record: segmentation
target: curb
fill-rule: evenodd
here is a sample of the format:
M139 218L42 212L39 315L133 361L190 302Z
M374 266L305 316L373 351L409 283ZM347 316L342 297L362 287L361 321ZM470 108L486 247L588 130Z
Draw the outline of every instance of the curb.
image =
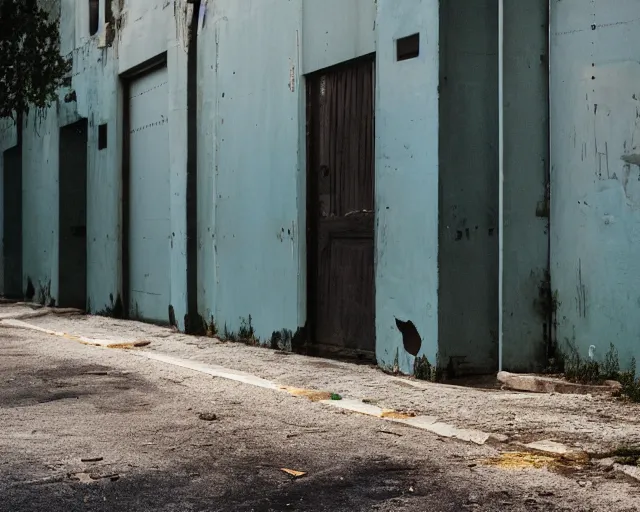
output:
M531 375L515 374L507 372L499 372L496 379L503 384L506 388L517 391L536 393L580 394L611 394L621 389L620 383L612 381L604 385L588 385L569 382L554 378L535 375Z
M127 349L148 346L150 342L141 340L127 341L102 340L73 335L63 332L55 331L24 322L16 318L0 319L0 326L10 327L31 330L54 336L76 341L86 345L106 348L123 349ZM26 318L32 318L35 316L27 316ZM36 316L46 316L41 314Z
M335 400L325 399L317 401L323 405L351 412L369 416L423 430L428 431L441 437L451 438L480 445L484 445L492 437L492 434L470 429L463 429L438 421L436 417L424 416L411 416L395 411L381 408L356 399L347 399ZM154 353L146 351L136 351L136 356L169 364L189 369L210 375L263 388L287 393L292 396L307 396L312 402L314 396L331 394L312 390L303 390L279 385L273 382L250 374L213 365L209 365L190 360L178 358L164 354Z
M427 431L442 437L483 445L490 439L503 442L502 436L494 435L477 430L459 428L440 421L435 417L427 416L413 416L396 411L382 408L356 399L348 399L332 400L328 399L312 400L314 396L329 397L330 393L313 390L303 390L279 385L271 381L243 372L219 366L201 363L193 360L183 359L160 353L147 351L134 351L136 356L188 369L209 375L262 388L286 393L292 396L307 396L313 401L317 401L323 405L392 422ZM104 348L128 349L146 346L151 343L147 341L116 342L108 340L102 340L73 335L44 328L14 318L0 320L0 326L19 328L31 330L81 343L86 345Z

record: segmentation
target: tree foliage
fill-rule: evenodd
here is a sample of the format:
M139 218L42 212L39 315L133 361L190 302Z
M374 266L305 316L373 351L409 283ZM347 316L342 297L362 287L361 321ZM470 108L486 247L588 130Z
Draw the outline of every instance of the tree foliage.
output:
M0 118L10 118L15 119L30 108L45 108L56 98L56 94L71 66L71 62L60 54L59 20L51 18L49 14L37 0L0 0Z

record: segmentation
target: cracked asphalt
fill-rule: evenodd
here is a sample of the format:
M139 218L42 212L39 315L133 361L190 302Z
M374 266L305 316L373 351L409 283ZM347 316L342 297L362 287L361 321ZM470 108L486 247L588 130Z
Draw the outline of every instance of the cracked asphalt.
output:
M439 438L424 431L342 411L266 389L262 389L135 357L130 351L96 348L26 330L0 328L0 511L290 511L455 511L468 510L491 511L523 510L558 511L640 511L640 486L624 477L592 467L558 473L544 469L513 470L487 466L483 462L508 448L500 446L477 446ZM307 473L299 479L288 475L282 467ZM213 422L201 419L202 413L217 417Z

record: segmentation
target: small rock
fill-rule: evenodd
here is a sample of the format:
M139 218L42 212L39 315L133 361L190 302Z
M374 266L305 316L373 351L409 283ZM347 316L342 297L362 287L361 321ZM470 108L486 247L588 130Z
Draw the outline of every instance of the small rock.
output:
M549 497L554 496L554 492L547 490L543 490L538 492L538 495L542 497Z
M472 463L468 464L469 469L470 468L473 468L477 466L477 464L475 463Z
M208 413L204 412L206 413L200 413L199 415L199 419L210 422L215 421L218 419L216 414L212 413Z
M103 457L90 457L86 458L81 458L81 462L86 463L90 463L99 462L103 460Z
M470 504L474 504L478 503L478 496L474 494L471 494L468 498L467 502Z
M591 487L593 485L592 482L588 481L578 481L578 485L580 485L582 487Z
M620 390L622 389L622 385L620 382L613 380L606 380L604 383L604 385L608 386L615 390Z

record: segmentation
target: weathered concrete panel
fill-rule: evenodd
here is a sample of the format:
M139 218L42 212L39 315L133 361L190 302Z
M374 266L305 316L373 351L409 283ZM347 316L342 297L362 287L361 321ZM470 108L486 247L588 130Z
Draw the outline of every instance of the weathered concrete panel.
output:
M305 74L371 53L375 52L376 0L303 0L302 5L302 41L303 55L302 60L303 70Z
M30 279L35 290L35 299L49 303L57 298L58 282L58 203L59 199L58 178L58 152L59 130L55 106L42 113L34 111L25 118L23 130L23 143L22 147L23 173L23 289L27 289L27 280Z
M171 211L169 155L169 105L167 68L162 68L139 78L132 82L130 89L130 178L129 249L130 275L129 306L131 315L142 319L168 322L168 308L171 298L171 271L170 256L172 239L171 234Z
M456 0L447 2L441 6L441 28L440 149L439 308L439 359L442 366L450 366L456 373L489 373L497 370L498 362L498 121L498 13L496 0Z
M174 12L180 12L182 2L171 2L164 0L126 0L124 4L122 28L117 46L118 50L118 65L119 73L123 73L135 66L155 57L160 53L167 50L168 35L174 31L172 25L175 21ZM179 26L184 27L184 17Z
M549 253L548 213L546 202L548 161L548 4L537 0L506 0L505 5L504 80L504 227L503 326L503 367L515 371L537 371L546 361L546 351L550 329L549 297L545 295Z
M376 351L379 364L386 367L397 365L401 371L412 374L414 357L404 350L402 335L396 325L396 320L410 321L415 325L423 343L419 355L426 355L432 364L436 359L438 332L438 270L438 126L439 4L438 0L378 0L377 47L376 164ZM416 59L396 62L396 39L420 33L420 54Z
M190 8L185 1L168 2L161 0L125 1L122 13L118 8L121 2L113 2L118 29L112 48L100 47L104 39L102 32L89 38L87 2L61 0L61 50L73 58L72 87L61 91L58 103L44 114L34 112L25 122L23 153L24 177L23 185L24 233L24 282L30 276L38 293L40 287L56 300L58 287L57 211L58 147L58 128L86 117L89 122L88 144L87 283L89 308L95 312L113 306L121 290L121 217L122 103L119 73L166 51L169 64L169 108L172 113L170 131L172 142L169 156L171 192L169 200L173 214L168 235L174 237L171 258L172 301L180 326L186 310L185 246L186 242L185 216L186 126L186 104L185 85L187 20ZM0 147L6 148L16 144L15 129L0 132ZM107 124L108 146L100 151L97 146L97 133L99 124ZM65 102L64 95L74 90L77 101Z
M202 204L198 207L209 209L199 234L204 248L200 254L200 269L215 262L216 268L204 271L200 307L205 318L214 317L219 326L235 332L251 317L256 336L266 340L275 331L285 328L295 331L301 322L298 317L299 237L305 235L305 229L298 224L299 210L305 204L298 197L299 164L300 104L300 49L301 3L278 0L267 0L245 4L230 0L208 4L202 38L201 68L202 92L200 96L204 126L200 130L200 164L209 165L199 169Z
M640 176L640 12L640 3L635 0L606 1L552 0L551 5L551 81L550 85L551 123L551 283L557 295L557 340L561 345L566 341L574 341L582 356L586 358L590 344L596 346L596 357L603 358L612 342L619 351L621 360L627 363L632 355L640 360Z

